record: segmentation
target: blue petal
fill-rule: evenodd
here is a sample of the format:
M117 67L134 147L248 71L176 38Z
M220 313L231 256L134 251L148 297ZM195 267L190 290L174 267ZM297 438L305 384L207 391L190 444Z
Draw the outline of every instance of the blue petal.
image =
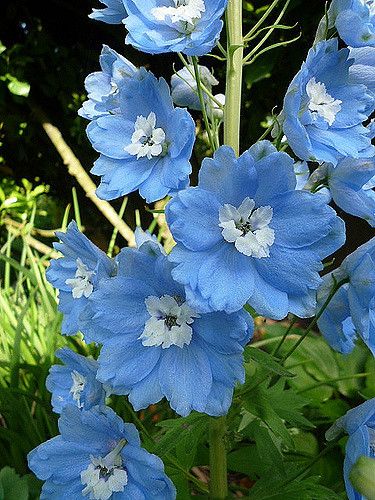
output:
M170 259L177 264L171 275L178 281L185 285L189 285L193 291L196 289L202 297L206 299L211 310L224 310L229 313L234 312L241 309L253 292L254 282L254 274L253 259L238 252L232 244L225 242L221 242L209 252L190 252L181 248L177 245L170 254Z
M146 377L151 372L158 362L161 355L161 348L155 347L146 347L142 345L141 341L133 338L128 340L124 334L124 337L107 340L103 346L98 360L99 364L99 368L97 377L102 383L109 384L114 393L119 394L128 394L132 388Z
M253 198L257 187L257 178L254 166L254 160L251 154L247 152L242 155L237 159L232 148L225 146L221 146L214 154L213 158L204 158L199 174L199 187L205 190L214 192L221 203L228 203L238 207L246 197Z
M197 251L206 250L222 240L221 229L219 226L219 210L221 205L213 193L196 187L188 189L180 193L169 202L166 209L166 215L168 224L173 235L176 240L182 242L187 249ZM194 220L194 224L190 223Z
M182 348L172 346L168 348L161 358L159 370L159 377L161 389L170 403L170 405L179 415L186 416L193 410L204 412L207 402L207 397L211 389L212 381L212 376L209 359L203 350L192 342L189 346Z

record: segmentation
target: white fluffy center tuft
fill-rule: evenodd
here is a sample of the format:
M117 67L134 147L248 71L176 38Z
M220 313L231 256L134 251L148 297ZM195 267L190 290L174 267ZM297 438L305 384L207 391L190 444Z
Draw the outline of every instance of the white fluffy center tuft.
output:
M241 253L245 255L260 258L269 257L270 254L269 249L275 241L275 234L273 229L269 227L273 214L273 209L269 206L260 207L254 210L255 204L253 199L246 197L238 208L228 204L223 205L219 211L219 226L223 228L222 233L225 240L235 244L236 249Z
M125 487L128 482L128 476L126 471L123 466L120 452L127 442L123 438L114 449L104 457L95 457L91 456L91 462L87 468L81 472L81 484L86 485L82 492L83 497L88 495L90 499L97 500L109 500L114 492L123 492Z
M191 325L195 318L201 317L185 302L181 301L179 297L173 297L169 295L164 295L159 298L155 296L148 296L145 300L146 307L150 317L145 324L144 330L140 337L144 346L160 346L164 349L169 347L175 345L181 348L185 345L189 345L192 338L192 330Z
M80 258L77 258L76 263L77 265L77 269L75 274L75 278L68 279L64 282L68 285L72 287L72 294L74 299L80 298L83 296L87 298L91 295L93 291L93 287L92 278L95 273L94 271L89 270L87 266L82 262Z
M76 401L78 408L83 408L83 403L81 403L80 398L83 391L85 387L86 382L86 378L81 374L75 370L74 369L71 373L73 383L71 387L70 392L72 395L73 400Z
M338 99L334 99L326 90L324 83L316 82L315 77L310 79L306 86L306 91L309 98L309 102L308 107L312 114L316 114L322 117L328 124L330 127L334 122L337 114L341 109L341 105L342 101Z
M156 7L151 10L152 15L159 21L168 21L174 24L176 24L185 31L190 31L194 28L195 24L201 17L203 12L205 12L205 5L204 0L172 0L173 6L168 6Z
M124 150L130 154L130 155L137 156L137 159L144 157L150 158L160 156L163 152L165 141L165 131L161 128L156 128L156 116L154 112L150 112L147 118L141 115L137 117L134 127L134 132L131 138L131 144L124 147Z

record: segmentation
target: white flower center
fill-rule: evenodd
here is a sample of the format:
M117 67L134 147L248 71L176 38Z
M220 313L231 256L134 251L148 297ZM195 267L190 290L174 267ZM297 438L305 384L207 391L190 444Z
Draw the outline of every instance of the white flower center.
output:
M169 21L173 24L178 24L185 32L193 29L196 23L201 17L203 12L205 12L205 5L204 0L172 0L173 6L165 7L167 6L160 7L156 7L151 10L152 15L159 21Z
M111 78L110 83L111 88L110 95L113 95L117 93L119 89L119 88L116 82L112 81L114 80L112 79Z
M164 295L159 298L155 296L148 296L145 300L146 307L150 315L150 317L145 324L144 330L140 337L144 346L161 346L163 349L175 345L181 348L185 345L189 345L192 338L192 330L191 325L195 318L201 317L185 302L181 301L179 297L173 297L168 295Z
M360 0L363 5L367 7L368 7L370 15L371 16L375 16L375 0Z
M309 102L308 107L311 112L320 116L331 126L334 122L337 114L341 109L341 105L342 101L338 99L335 99L327 93L324 83L316 82L315 77L310 79L306 86L306 91L309 98Z
M83 404L80 400L81 394L83 391L85 387L86 382L86 378L81 374L75 370L74 369L71 373L73 383L69 392L73 395L72 396L73 400L77 402L78 409L79 408L83 408Z
M134 127L134 132L131 139L131 144L125 147L123 149L131 155L136 155L138 159L142 157L146 157L149 159L156 156L160 156L164 152L165 140L165 131L161 128L156 128L156 116L154 112L150 112L147 118L141 115L137 117Z
M269 206L260 207L254 210L255 204L253 199L246 197L238 208L228 204L221 206L219 212L219 226L223 228L222 234L225 240L235 244L236 249L241 253L245 255L260 258L269 257L270 254L269 249L274 242L275 238L274 230L269 227L273 214L273 209Z
M77 266L77 269L75 274L75 278L68 279L64 282L68 285L72 287L72 294L74 299L80 298L83 296L87 298L92 294L93 290L93 285L91 279L95 272L89 270L87 266L82 262L80 258L77 258L76 262Z
M126 442L123 438L112 452L108 453L105 457L95 457L91 456L91 462L87 468L81 472L81 484L86 485L82 492L83 496L89 495L89 499L100 500L107 500L116 492L123 492L125 487L128 482L128 476L126 471L123 467L122 460L120 453Z

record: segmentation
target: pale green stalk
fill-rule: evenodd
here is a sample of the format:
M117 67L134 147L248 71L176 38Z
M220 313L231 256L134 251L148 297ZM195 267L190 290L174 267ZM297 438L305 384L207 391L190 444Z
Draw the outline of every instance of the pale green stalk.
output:
M227 49L227 64L226 87L226 100L224 114L224 144L232 147L238 157L239 154L240 119L241 107L242 83L243 38L242 35L242 0L229 0L226 13L228 46Z
M224 114L224 144L232 147L237 155L239 155L240 119L241 107L242 83L243 38L242 35L242 0L229 0L226 15L227 37L227 51L226 98ZM225 440L227 431L226 422L226 415L218 418L211 418L209 430L210 458L210 499L223 500L228 497L227 471L227 453Z

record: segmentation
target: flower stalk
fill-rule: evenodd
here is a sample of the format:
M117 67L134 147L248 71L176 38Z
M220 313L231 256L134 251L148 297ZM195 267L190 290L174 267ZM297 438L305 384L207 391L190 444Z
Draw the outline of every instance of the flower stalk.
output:
M237 155L239 155L240 118L241 108L242 81L243 59L243 46L242 23L242 0L229 0L226 13L227 39L228 40L227 55L226 94L226 101L224 115L224 144L232 147Z
M227 477L227 452L225 443L226 429L226 416L216 418L211 417L209 429L209 439L210 447L209 451L210 463L210 498L213 500L222 500L226 498L228 494Z
M242 85L243 57L242 14L242 0L229 0L226 13L227 41L226 102L224 112L224 144L232 147L238 157L239 155L240 120ZM227 498L228 493L227 474L227 452L225 444L225 438L227 429L226 424L226 416L216 418L211 418L209 431L210 457L210 497L215 500L221 500Z

